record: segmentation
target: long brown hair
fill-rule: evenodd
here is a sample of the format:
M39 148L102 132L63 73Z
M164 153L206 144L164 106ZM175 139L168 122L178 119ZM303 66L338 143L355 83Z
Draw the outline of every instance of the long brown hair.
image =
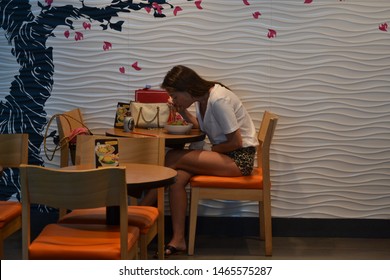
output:
M187 92L192 96L199 97L209 93L210 88L217 84L222 84L218 82L210 81L206 80L201 77L192 69L182 65L176 65L167 73L165 77L161 86L164 89L169 92L178 92L182 91Z

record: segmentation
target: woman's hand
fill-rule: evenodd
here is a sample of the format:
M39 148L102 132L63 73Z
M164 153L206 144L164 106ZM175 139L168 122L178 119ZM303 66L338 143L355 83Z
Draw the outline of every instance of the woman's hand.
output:
M193 128L199 128L199 124L197 118L193 115L186 109L179 111L178 112L188 123L192 123L193 124Z
M229 134L226 134L227 139L228 140L224 142L219 144L213 145L211 150L217 152L221 153L225 153L233 151L242 147L242 139L240 131L240 129L237 130Z

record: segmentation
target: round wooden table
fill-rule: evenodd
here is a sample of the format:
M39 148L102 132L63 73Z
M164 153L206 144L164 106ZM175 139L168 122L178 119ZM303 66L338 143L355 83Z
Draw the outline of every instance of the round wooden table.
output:
M150 129L140 128L134 128L134 130L130 132L124 132L123 129L117 128L114 128L106 130L106 136L123 137L141 137L139 138L146 137L159 137L165 139L166 146L177 146L182 145L193 142L201 141L205 139L205 134L198 129L193 129L187 134L170 134L163 128L154 128Z
M163 166L147 164L128 163L124 163L119 166L126 166L126 180L128 188L128 195L136 197L141 197L142 192L146 190L168 186L173 184L176 179L177 171L171 168ZM96 166L86 165L75 165L71 166L63 167L63 169L68 170L77 170L94 169Z

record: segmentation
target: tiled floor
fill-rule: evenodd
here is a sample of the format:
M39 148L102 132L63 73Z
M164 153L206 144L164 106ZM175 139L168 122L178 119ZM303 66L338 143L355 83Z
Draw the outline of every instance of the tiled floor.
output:
M273 257L265 257L263 253L263 243L256 237L240 237L210 236L202 235L196 237L195 255L191 256L184 254L169 257L169 259L192 260L231 260L235 259L246 260L264 259L271 260L390 260L390 238L386 239L339 238L321 238L299 237L273 237ZM16 260L21 259L21 230L5 240L4 248L4 258L10 260ZM150 244L150 257L152 258L155 248L155 243Z

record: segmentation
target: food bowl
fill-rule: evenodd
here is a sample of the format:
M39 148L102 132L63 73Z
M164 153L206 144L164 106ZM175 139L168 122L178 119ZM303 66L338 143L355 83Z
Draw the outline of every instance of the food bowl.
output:
M118 156L114 154L106 154L108 155L101 156L99 157L99 161L103 167L113 167L118 166Z
M98 144L95 148L96 155L99 156L97 157L103 156L107 154L112 154L115 150L114 146L113 146L109 144Z
M194 124L184 124L186 125L180 124L165 124L164 128L166 129L169 134L188 134L190 131L193 125Z

